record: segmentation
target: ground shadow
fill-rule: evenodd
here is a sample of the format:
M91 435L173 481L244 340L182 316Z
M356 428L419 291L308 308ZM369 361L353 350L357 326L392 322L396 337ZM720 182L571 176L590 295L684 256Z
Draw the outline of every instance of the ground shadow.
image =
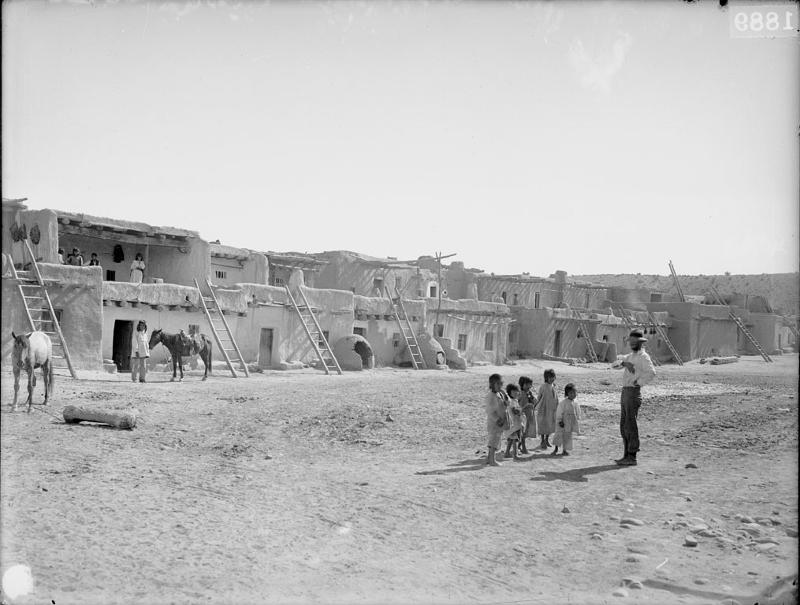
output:
M588 475L624 468L615 464L609 464L568 470L561 472L556 472L546 471L540 472L540 476L532 477L531 481L554 481L559 480L571 482L588 482Z
M479 470L486 467L486 457L479 457L479 458L463 460L449 464L447 469L438 469L427 471L419 471L414 474L419 475L439 475L460 472Z

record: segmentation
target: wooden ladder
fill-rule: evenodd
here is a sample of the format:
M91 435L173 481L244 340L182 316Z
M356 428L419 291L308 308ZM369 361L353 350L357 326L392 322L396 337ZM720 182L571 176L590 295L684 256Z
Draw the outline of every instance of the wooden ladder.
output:
M219 304L210 281L206 278L206 284L210 293L208 297L204 295L197 280L194 279L200 298L202 308L207 319L216 342L233 377L239 377L233 364L237 360L245 376L249 378L249 371ZM224 335L220 335L220 331L224 331Z
M680 356L668 337L666 330L659 324L652 312L647 311L650 320L659 337L664 341L676 362L680 365L684 365Z
M773 361L769 355L764 350L749 330L748 331L741 319L734 312L732 307L726 303L714 286L711 284L711 291L718 304L727 306L730 318L734 321L738 328L753 345L766 362L771 362Z
M577 320L577 322L584 336L587 346L587 352L588 352L590 361L597 362L598 358L591 339L587 324L581 317L579 312L571 308L568 304L564 303L569 311L572 317Z
M17 284L29 324L33 331L42 331L50 337L54 350L51 357L57 360L64 359L72 379L78 379L77 375L72 363L68 348L50 298L45 281L42 277L35 257L27 239L24 240L25 249L30 257L32 270L17 272L12 262L12 275ZM59 365L53 367L58 369Z
M428 369L421 352L415 332L404 307L401 294L397 288L394 289L397 296L397 303L395 303L390 294L387 286L384 287L386 295L392 305L392 310L393 314L410 354L412 365L415 370L424 369Z
M634 321L632 317L628 315L628 314L622 303L617 303L617 307L621 314L622 319L626 326L629 331L635 328L640 328L645 326L640 325L638 321ZM651 356L651 360L656 367L662 365L660 361L654 356Z
M679 280L674 268L672 261L670 259L669 264L670 271L672 277L681 302L686 302L684 294L680 285Z
M300 320L306 334L326 374L329 375L334 371L341 375L342 371L338 361L335 356L307 299L301 287L297 287L303 302L302 310L297 303L288 285L285 285L285 290L293 308Z

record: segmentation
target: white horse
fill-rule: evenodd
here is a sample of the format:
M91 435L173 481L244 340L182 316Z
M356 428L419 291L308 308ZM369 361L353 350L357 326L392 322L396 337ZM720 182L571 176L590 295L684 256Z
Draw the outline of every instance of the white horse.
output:
M36 331L22 335L15 335L12 330L14 341L12 356L14 383L13 411L17 410L20 371L24 368L28 376L28 389L27 412L30 413L32 404L33 392L36 382L34 370L41 367L44 380L45 390L44 406L47 404L53 389L54 377L52 361L52 343L48 335L40 331Z

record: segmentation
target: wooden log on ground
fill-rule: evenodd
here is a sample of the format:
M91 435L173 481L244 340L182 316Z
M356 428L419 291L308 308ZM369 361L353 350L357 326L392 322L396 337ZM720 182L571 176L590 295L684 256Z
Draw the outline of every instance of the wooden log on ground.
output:
M93 408L87 408L69 405L65 407L63 412L64 419L66 423L78 423L82 421L94 422L109 425L116 428L123 429L133 429L136 424L136 411L104 410Z
M711 365L717 365L733 363L738 362L738 357L734 356L728 356L724 357L717 357L713 358L710 362Z

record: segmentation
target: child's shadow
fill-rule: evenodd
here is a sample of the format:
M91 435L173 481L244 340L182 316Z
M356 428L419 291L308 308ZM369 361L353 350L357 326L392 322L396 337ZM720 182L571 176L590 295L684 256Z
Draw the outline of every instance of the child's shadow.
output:
M474 471L486 468L486 457L479 457L481 458L463 460L461 461L452 463L448 465L449 468L426 471L419 471L414 474L419 475L438 475L468 471Z
M532 477L531 481L552 481L559 480L573 482L588 482L588 475L624 468L615 464L603 465L568 470L561 472L554 472L546 471L540 472L540 476Z

